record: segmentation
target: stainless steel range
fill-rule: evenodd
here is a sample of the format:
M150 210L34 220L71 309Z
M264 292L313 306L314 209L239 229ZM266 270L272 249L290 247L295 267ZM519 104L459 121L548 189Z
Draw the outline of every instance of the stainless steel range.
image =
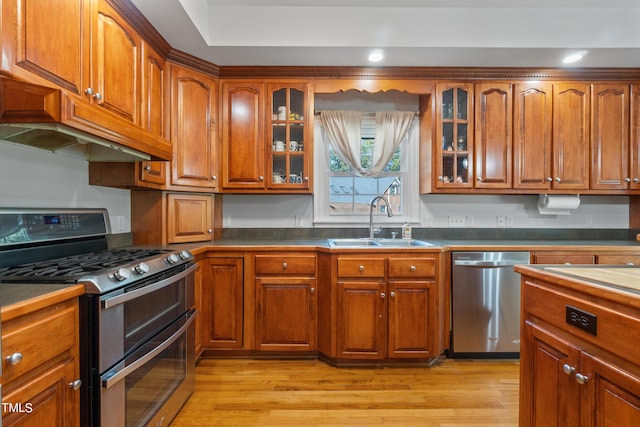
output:
M164 248L129 248L108 250L107 236L110 232L107 210L101 209L0 209L0 282L23 283L77 283L85 286L85 295L80 298L81 391L81 425L111 427L157 425L168 425L194 389L194 304L193 273L196 267L192 255L187 251L177 251Z

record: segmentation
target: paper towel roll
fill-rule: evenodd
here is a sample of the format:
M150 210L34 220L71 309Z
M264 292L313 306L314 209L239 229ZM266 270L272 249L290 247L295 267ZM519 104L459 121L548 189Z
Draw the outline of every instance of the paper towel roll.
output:
M554 215L570 215L570 210L574 210L578 208L580 204L580 200L579 195L548 195L539 195L538 209L541 214Z

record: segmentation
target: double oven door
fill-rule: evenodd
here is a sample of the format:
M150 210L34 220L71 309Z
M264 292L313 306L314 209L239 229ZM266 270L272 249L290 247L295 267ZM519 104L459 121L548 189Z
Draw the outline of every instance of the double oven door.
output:
M175 271L170 271L120 290L94 298L97 324L94 330L97 351L93 358L92 375L92 426L125 427L168 424L193 391L195 363L194 346L195 333L193 321L196 314L194 309L193 280L194 265L186 265Z

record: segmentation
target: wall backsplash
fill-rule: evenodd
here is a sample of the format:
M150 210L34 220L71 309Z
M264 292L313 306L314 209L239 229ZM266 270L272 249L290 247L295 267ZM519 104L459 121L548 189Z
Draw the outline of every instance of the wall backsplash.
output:
M7 143L0 141L0 207L90 208L105 208L109 211L112 233L126 233L131 231L130 200L130 191L89 185L87 161L78 153L66 152L51 153L38 149Z

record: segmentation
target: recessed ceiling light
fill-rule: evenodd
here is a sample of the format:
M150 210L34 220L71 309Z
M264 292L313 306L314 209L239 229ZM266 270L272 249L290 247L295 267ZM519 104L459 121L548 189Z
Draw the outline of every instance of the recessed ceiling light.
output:
M574 63L579 61L587 54L587 50L582 50L568 55L564 58L562 62L566 64L569 64Z
M369 54L368 59L371 62L377 62L381 61L384 57L383 51L379 49L373 51Z

